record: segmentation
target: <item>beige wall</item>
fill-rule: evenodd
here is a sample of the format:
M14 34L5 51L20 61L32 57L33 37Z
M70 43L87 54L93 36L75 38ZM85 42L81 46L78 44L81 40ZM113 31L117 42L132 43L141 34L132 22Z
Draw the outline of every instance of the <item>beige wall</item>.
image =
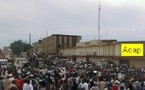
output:
M121 43L112 43L108 44L94 45L82 45L85 43L81 43L76 45L79 45L75 47L77 48L75 48L64 50L64 55L76 55L76 60L81 61L83 60L86 61L86 57L87 55L89 56L89 60L94 62L94 61L98 64L100 64L100 61L104 59L108 59L108 60L113 62L117 64L119 64L121 59L122 60L128 61L128 63L131 67L135 65L137 67L141 67L139 66L144 65L145 67L145 57L122 57L121 54ZM96 55L93 54L96 53ZM144 46L145 48L145 45Z
M122 44L116 43L115 46L115 56L121 56L121 46L120 45Z
M77 57L76 59L77 61L81 61L86 62L86 57Z
M76 50L76 55L94 55L94 57L96 53L96 56L120 56L120 46L117 44L105 44L103 45L97 45L82 47L77 47Z
M67 49L62 49L61 52L64 56L69 56L76 55L76 48L69 48Z

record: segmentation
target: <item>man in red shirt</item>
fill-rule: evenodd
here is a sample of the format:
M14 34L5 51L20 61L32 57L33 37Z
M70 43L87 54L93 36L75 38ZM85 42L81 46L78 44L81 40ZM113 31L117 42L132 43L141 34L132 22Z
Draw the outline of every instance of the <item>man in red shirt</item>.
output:
M112 87L112 90L119 90L120 86L119 85L120 83L117 79Z

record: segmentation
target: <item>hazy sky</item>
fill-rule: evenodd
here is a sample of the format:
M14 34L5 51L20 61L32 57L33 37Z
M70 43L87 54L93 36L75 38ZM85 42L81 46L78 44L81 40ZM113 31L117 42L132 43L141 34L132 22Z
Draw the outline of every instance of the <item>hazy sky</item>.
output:
M98 4L99 0L0 0L0 47L5 46L7 46L12 42L20 39L24 41L28 42L29 38L29 33L33 34L32 35L32 40L33 42L45 37L48 35L49 36L53 34L68 34L81 35L82 37L82 41L92 40L97 39L98 31ZM101 0L101 39L116 39L120 41L133 40L145 40L145 0Z

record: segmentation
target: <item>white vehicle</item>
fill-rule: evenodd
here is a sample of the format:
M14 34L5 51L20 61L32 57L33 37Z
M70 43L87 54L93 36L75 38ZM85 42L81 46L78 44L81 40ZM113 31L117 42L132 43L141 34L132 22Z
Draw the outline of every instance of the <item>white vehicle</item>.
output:
M6 59L0 59L0 66L3 68L7 68L8 60Z

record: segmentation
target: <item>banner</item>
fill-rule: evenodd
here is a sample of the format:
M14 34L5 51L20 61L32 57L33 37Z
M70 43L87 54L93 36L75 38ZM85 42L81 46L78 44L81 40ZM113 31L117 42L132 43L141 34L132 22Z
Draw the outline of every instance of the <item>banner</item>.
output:
M121 44L121 56L144 56L144 45L142 44Z

